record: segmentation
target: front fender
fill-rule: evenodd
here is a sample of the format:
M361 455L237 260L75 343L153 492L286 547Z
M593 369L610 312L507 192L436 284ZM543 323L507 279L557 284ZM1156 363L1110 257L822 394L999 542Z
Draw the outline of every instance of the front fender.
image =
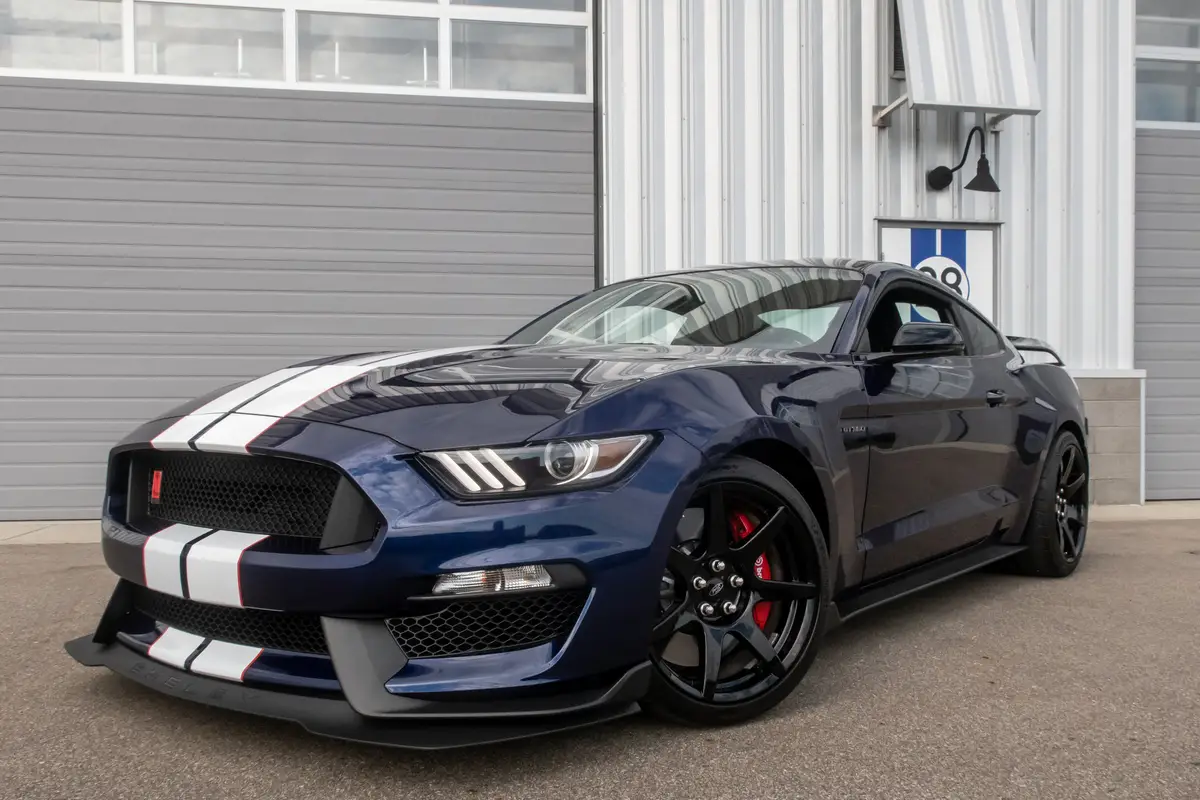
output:
M641 382L600 400L539 433L536 438L613 435L624 432L669 430L699 450L709 465L748 443L765 440L784 444L815 472L828 519L831 556L835 572L835 592L856 581L861 567L856 534L865 488L867 450L847 452L841 428L843 418L866 417L866 399L859 371L850 365L815 362L811 364L754 365L688 370Z

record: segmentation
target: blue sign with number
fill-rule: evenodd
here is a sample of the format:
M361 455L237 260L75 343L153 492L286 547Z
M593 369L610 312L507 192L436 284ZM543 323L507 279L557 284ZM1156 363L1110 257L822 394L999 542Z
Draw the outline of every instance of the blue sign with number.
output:
M967 231L963 229L913 228L911 232L911 263L914 268L939 281L965 298L970 299L970 285L967 260Z

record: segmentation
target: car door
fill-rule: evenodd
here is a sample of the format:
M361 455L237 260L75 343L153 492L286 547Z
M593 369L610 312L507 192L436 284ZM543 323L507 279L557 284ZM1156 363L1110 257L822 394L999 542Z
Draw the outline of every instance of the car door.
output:
M957 301L940 289L905 277L887 285L870 312L855 351L868 397L870 450L867 489L860 543L865 552L864 580L878 578L972 544L992 534L1012 500L1002 488L1011 452L1004 443L1012 422L1011 403L1016 402L1015 389L995 376L991 356L973 356L969 348L960 356L877 358L888 351L901 325L912 320L958 324Z

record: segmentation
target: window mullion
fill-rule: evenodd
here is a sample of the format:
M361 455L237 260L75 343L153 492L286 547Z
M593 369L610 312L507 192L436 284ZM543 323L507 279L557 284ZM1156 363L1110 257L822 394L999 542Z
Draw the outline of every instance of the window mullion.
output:
M136 22L134 0L122 0L122 51L123 73L127 75L136 75Z
M297 11L294 4L289 3L283 10L284 18L284 56L285 62L284 79L286 83L293 84L298 81L298 54L299 50L297 16Z
M442 0L440 7L438 34L438 85L441 91L448 91L452 89L452 79L451 20L448 0Z

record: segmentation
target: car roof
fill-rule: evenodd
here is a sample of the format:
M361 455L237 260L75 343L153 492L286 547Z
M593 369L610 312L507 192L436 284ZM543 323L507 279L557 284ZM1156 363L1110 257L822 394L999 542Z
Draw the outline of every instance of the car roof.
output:
M738 261L703 265L684 270L675 270L651 273L622 281L620 283L632 281L698 273L739 269L790 268L838 269L865 274L869 272L882 272L897 269L911 270L907 266L897 263L869 260L845 258L802 258L798 259L778 259L754 261Z

